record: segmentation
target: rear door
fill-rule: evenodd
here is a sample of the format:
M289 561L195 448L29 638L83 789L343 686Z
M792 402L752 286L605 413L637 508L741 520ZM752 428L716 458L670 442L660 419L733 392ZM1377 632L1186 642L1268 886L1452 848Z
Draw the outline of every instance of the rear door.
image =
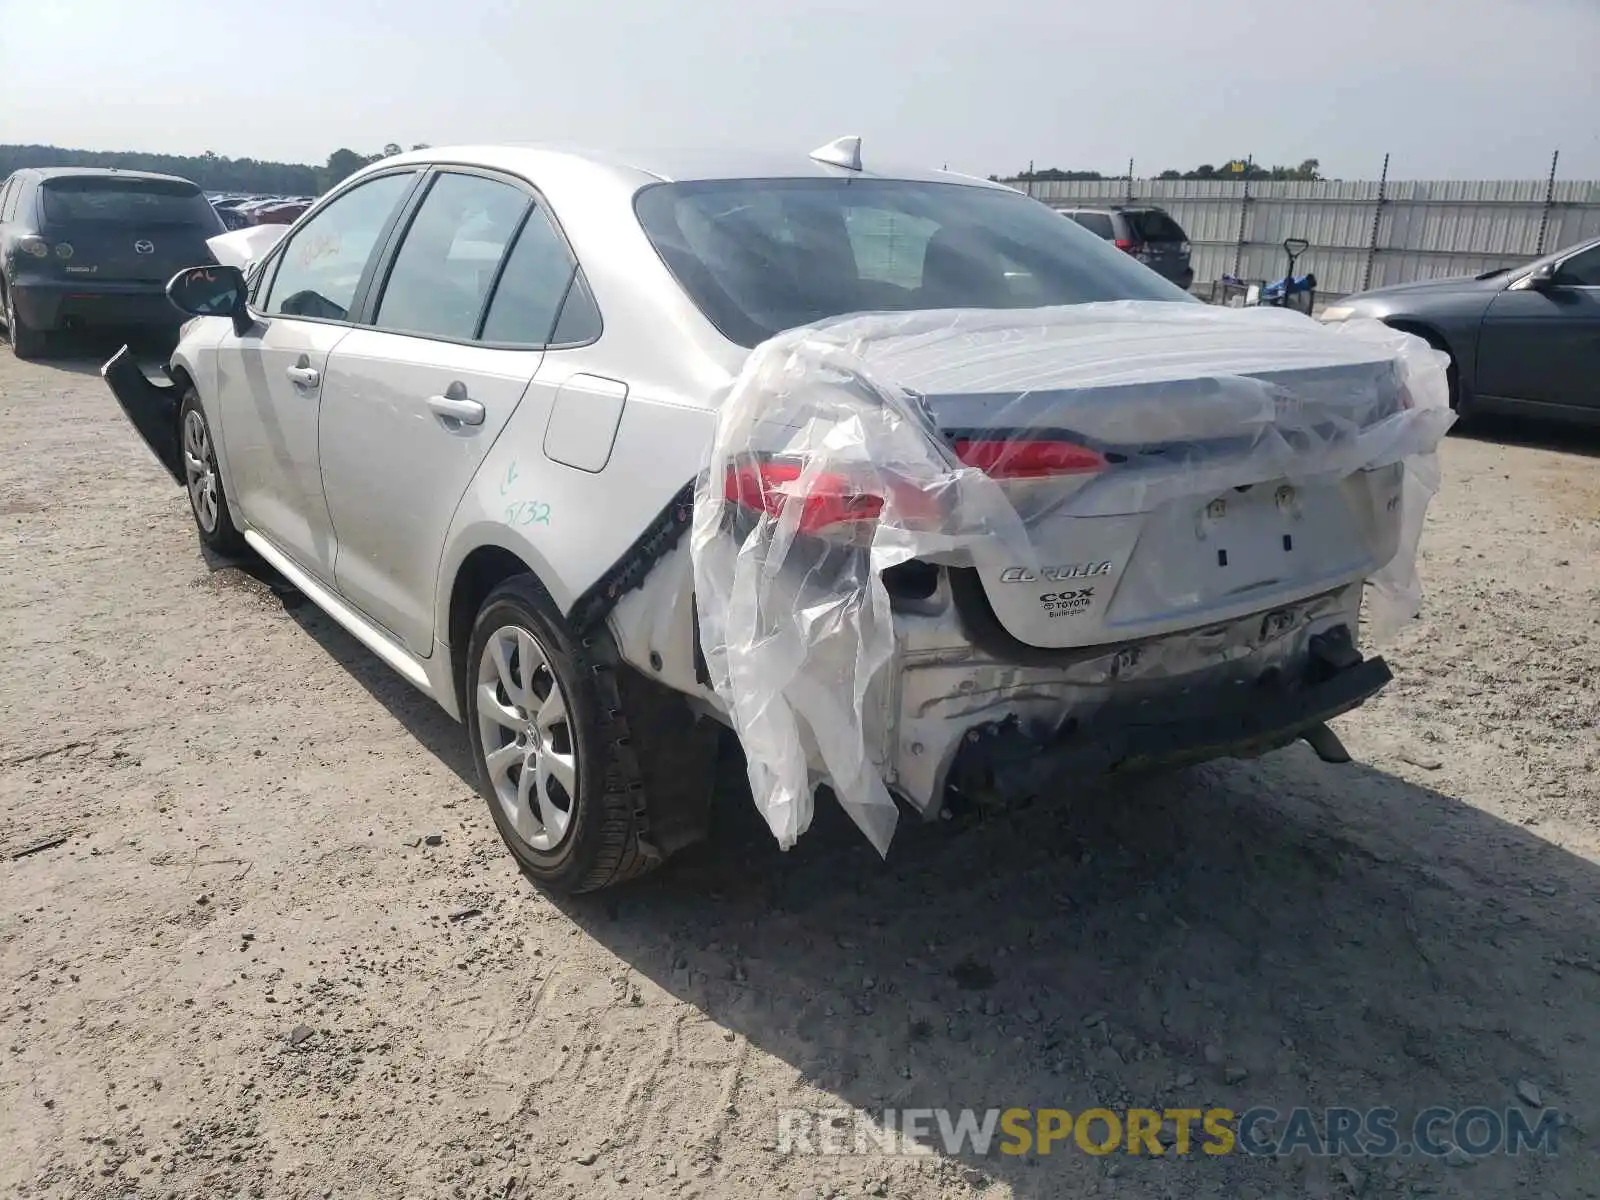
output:
M434 589L445 538L458 503L535 375L575 274L575 261L531 188L505 176L454 168L436 173L404 229L380 287L375 285L367 322L340 342L330 361L320 424L322 475L338 547L334 582L344 597L420 656L432 652Z
M318 453L318 419L330 352L351 331L351 315L368 285L379 252L420 172L397 171L365 181L339 196L284 240L258 278L253 327L242 337L229 330L218 345L215 421L219 419L226 485L247 524L313 575L331 584L334 552L332 528L321 484Z
M1600 244L1580 251L1562 262L1551 285L1539 290L1514 287L1501 292L1488 308L1480 335L1477 365L1477 390L1487 395L1583 409L1600 416Z
M164 284L182 268L211 261L205 240L224 231L224 226L198 187L187 181L112 174L50 176L41 183L37 204L43 236L54 245L57 267L62 276L91 284Z

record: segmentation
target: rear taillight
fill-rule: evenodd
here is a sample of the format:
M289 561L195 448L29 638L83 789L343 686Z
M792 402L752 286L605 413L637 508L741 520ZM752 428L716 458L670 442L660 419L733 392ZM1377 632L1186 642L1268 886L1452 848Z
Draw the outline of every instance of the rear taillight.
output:
M1115 239L1114 246L1118 249L1131 254L1136 252L1138 247L1136 242L1128 239Z
M20 238L17 244L20 251L33 257L41 259L48 257L50 252L49 244L42 238L35 235L30 235Z
M1107 460L1099 451L1068 441L1040 439L999 440L995 439L957 439L952 449L962 463L981 470L994 479L1031 479L1096 473L1107 468Z
M793 460L769 459L742 462L728 467L725 476L725 494L730 501L746 509L781 518L790 504L799 504L798 531L803 534L816 534L827 530L873 522L881 515L884 504L882 497L858 490L844 476L828 471L816 472L806 481L804 493L799 490L807 467Z
M885 467L868 468L865 477L854 479L838 471L810 470L802 460L790 457L750 457L728 466L723 477L726 500L747 512L782 518L792 506L798 506L797 533L839 540L870 540L872 529L892 503L891 520L915 526L938 527L947 498L942 487L930 487ZM1095 474L1107 468L1108 460L1098 451L1071 441L1052 439L955 438L951 446L958 461L999 481L1052 479Z

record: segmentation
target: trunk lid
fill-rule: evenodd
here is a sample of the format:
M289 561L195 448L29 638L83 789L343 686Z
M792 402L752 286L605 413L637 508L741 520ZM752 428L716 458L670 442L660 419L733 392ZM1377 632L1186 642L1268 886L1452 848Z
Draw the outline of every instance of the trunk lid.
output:
M976 464L966 447L1007 442L1036 450L1053 442L1087 448L1099 463L1058 474L1003 479L1001 485L1025 525L1035 560L980 542L971 553L984 599L1008 634L1031 648L1069 648L1135 640L1272 608L1371 575L1391 559L1398 547L1401 464L1381 452L1408 400L1397 363L1379 347L1329 332L1292 313L1220 322L1212 308L1199 323L1176 311L1168 321L1106 305L1077 321L1069 336L1031 337L1025 327L918 345L887 340L872 347L868 364L916 394L925 413L967 462Z

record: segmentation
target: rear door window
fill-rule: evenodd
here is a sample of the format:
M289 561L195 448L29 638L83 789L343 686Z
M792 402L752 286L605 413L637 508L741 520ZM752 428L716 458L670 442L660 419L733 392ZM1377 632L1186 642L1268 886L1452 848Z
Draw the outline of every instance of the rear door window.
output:
M214 212L197 186L179 180L160 180L90 175L50 178L43 185L43 218L49 225L70 225L88 222L111 225L220 227Z
M1103 213L1081 212L1073 214L1073 220L1088 231L1105 240L1113 240L1115 235L1112 220L1109 214Z
M12 220L16 204L17 195L20 189L20 179L13 178L8 180L3 189L0 189L0 222L8 222Z
M415 171L380 176L359 185L338 197L292 234L280 256L263 311L269 314L346 321L376 244L414 182Z
M444 173L435 179L405 234L377 307L374 324L390 330L463 340L474 338L505 253L532 202L526 193L509 183L474 175Z
M1146 242L1182 242L1188 240L1183 230L1167 213L1153 210L1130 210L1123 213L1136 240Z
M541 207L529 215L497 285L480 337L490 343L539 347L558 342L567 344L590 340L598 334L598 315L585 287L574 287L577 265L566 244ZM558 319L565 328L557 332ZM571 313L563 310L564 301Z

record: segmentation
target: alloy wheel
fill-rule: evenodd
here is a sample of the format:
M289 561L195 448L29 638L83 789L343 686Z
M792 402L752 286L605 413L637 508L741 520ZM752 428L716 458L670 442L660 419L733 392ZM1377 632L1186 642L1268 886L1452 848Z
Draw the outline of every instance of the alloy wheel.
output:
M204 532L210 534L215 532L220 514L220 507L215 456L208 429L203 416L197 409L191 409L185 416L183 435L183 449L187 487L194 512Z
M568 703L546 654L530 631L510 624L497 629L486 642L479 661L473 698L479 719L479 735L490 784L504 814L520 839L535 851L550 852L560 843L571 825L578 789L577 762Z

